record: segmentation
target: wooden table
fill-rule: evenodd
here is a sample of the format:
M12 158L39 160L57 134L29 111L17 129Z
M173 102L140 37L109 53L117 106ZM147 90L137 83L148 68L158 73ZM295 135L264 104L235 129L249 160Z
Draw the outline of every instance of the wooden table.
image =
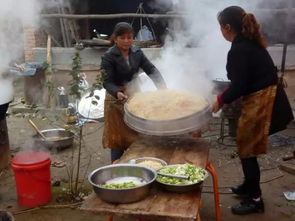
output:
M143 200L135 203L125 204L111 204L103 201L93 193L82 205L80 209L103 215L108 215L107 220L112 220L112 216L118 216L127 218L134 217L145 220L174 221L193 221L200 220L199 215L199 210L201 195L201 190L197 190L181 194L164 191L154 186L149 196ZM173 138L166 138L144 137L131 145L118 162L119 163L125 163L132 159L140 157L156 157L164 160L169 164L175 164L190 163L205 168L212 167L208 160L209 150L207 142L202 139L194 139L189 137ZM220 221L220 210L215 213L219 216L218 220ZM214 197L217 201L219 210L219 198ZM217 186L216 173L215 175L215 183Z

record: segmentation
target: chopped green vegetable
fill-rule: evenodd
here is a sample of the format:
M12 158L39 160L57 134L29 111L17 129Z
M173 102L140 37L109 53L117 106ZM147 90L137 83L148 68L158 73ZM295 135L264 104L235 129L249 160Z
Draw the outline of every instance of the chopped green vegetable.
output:
M207 176L207 175L206 171L202 168L189 164L185 164L181 165L177 165L164 168L159 170L159 172L166 174L178 175L182 175L189 176L189 179L183 179L170 177L159 175L157 177L157 181L161 182L161 183L177 185L192 184L200 182L205 180Z
M129 188L133 188L137 186L134 182L126 182L122 183L119 183L105 184L99 186L103 188L116 189L122 189Z

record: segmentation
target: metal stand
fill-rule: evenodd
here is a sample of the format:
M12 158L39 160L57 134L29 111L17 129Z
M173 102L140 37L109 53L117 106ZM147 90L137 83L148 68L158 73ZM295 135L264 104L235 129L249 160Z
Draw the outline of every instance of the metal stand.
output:
M220 135L217 140L218 143L222 145L229 146L236 146L236 141L235 137L233 133L233 131L232 131L227 134L225 134L225 126L228 126L231 127L229 126L230 122L228 125L226 124L226 120L235 120L236 122L236 119L229 119L222 117L221 118ZM227 138L230 138L231 141L229 143L225 143L225 139ZM233 130L233 128L230 129Z

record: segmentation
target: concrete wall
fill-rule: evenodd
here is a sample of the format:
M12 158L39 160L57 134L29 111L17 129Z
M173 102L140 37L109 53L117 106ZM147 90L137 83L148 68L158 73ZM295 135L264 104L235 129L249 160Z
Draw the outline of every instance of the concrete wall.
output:
M53 67L56 71L54 76L53 81L56 86L64 86L67 90L68 86L68 83L71 79L69 73L71 69L72 59L76 49L72 48L52 48L52 61ZM96 48L94 49L90 48L86 48L82 50L81 49L80 53L82 61L82 71L86 73L88 83L90 84L94 83L100 67L101 57L105 52L109 48ZM46 48L34 48L34 53L35 61L40 62L44 62L46 59ZM152 60L159 56L162 49L156 48L150 49L152 48L147 48L143 50L147 57Z
M75 52L75 48L52 48L52 55L53 67L56 71L53 77L53 82L56 87L63 86L68 90L68 85L71 78L69 74L71 69L72 57ZM81 70L87 74L87 80L89 84L95 83L95 79L98 74L102 54L108 49L106 48L86 48L80 51L83 65ZM290 71L286 72L286 79L290 87L288 88L287 92L290 97L291 94L294 98L295 90L295 76L295 45L288 48L287 60L286 64ZM44 89L44 85L42 83L39 85L34 85L30 84L26 85L23 81L29 81L30 79L22 78L18 80L19 87L16 91L16 97L23 97L23 88L25 88L28 95L27 97L35 97L36 93L34 90L29 90L29 88L35 89L41 86L40 93L43 93ZM282 47L276 46L278 47L270 47L269 51L275 62L279 67L281 63ZM35 61L42 62L46 61L46 48L33 48L33 57ZM143 50L149 59L153 60L160 56L162 49L160 48L144 48ZM193 50L188 48L187 50ZM58 93L56 90L56 94Z
M106 48L86 48L80 51L81 54L82 62L86 69L98 69L100 64L101 59L101 55L108 49ZM71 65L72 59L73 53L74 55L75 49L73 48L52 48L52 61L54 65L61 69L65 69ZM279 66L281 65L282 50L282 46L278 45L279 46L273 46L268 48L269 51L276 65ZM295 67L295 45L289 45L288 50L286 64L288 68ZM162 48L143 48L144 53L152 60L160 56ZM34 51L35 61L45 61L46 57L46 48L35 48ZM186 50L191 50L193 49L187 48Z
M64 86L67 90L68 84L71 79L69 73L71 69L72 57L76 50L73 48L52 48L52 56L53 68L57 71L53 77L53 81L56 86ZM88 83L91 84L95 81L100 65L101 57L105 52L108 48L86 48L82 50L81 49L80 53L82 60L83 68L82 66L82 71L86 73ZM275 47L270 47L269 51L275 62L278 67L280 67L282 54L282 46L277 46ZM289 47L288 51L286 64L289 70L295 68L295 45ZM143 50L147 57L152 60L160 56L162 48L144 48ZM42 62L46 60L46 48L34 48L34 53L35 61ZM292 77L294 72L289 72L291 73L287 73L287 76ZM188 48L184 50L195 50Z
M92 68L97 69L99 68L101 60L101 56L105 53L108 48L100 47L96 47L98 48L86 48L82 50L80 50L80 53L82 61L84 68L88 69ZM62 69L67 67L67 66L71 65L72 61L72 58L76 50L75 48L63 48L55 47L57 48L52 48L52 64ZM152 60L159 56L162 49L160 48L144 48L142 49L148 58ZM46 60L46 48L34 48L34 51L35 61L42 62Z

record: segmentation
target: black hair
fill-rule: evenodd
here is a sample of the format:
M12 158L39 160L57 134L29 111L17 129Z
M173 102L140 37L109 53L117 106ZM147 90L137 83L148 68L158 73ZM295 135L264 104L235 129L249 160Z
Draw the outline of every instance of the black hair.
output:
M236 33L238 33L242 32L242 27L243 17L245 16L246 12L241 7L237 6L232 6L225 8L225 9L218 13L218 19L219 23L221 26L225 26L226 24L230 24Z
M113 31L111 38L111 43L114 44L114 38L121 35L128 33L134 34L134 32L133 28L130 23L124 22L120 22L116 24Z

